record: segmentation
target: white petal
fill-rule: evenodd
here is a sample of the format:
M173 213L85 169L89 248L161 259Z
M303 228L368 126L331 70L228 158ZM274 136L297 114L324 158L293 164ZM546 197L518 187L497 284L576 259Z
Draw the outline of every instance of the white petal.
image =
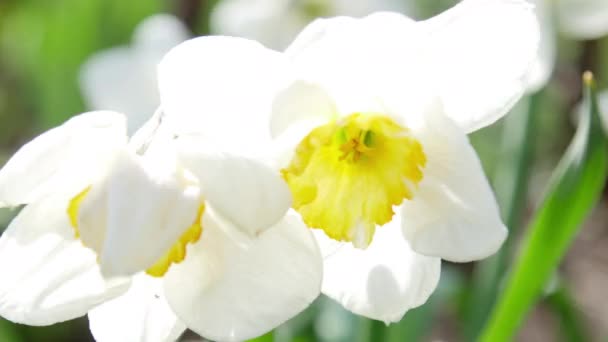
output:
M444 104L448 116L467 132L489 125L505 114L515 103L526 89L528 73L536 56L539 38L539 30L537 21L530 4L522 0L465 0L453 8L419 25L430 33L429 54L434 63L430 71L434 73L435 82Z
M273 49L284 49L289 43L306 24L307 20L306 16L298 11L295 4L289 0L223 0L214 7L210 17L210 27L213 34L242 37L255 40Z
M126 144L125 119L122 114L111 112L90 112L73 117L65 123L42 134L22 147L7 163L0 171L0 206L14 206L33 202L59 189L66 192L73 191L77 193L88 185L92 177L106 167L107 163L112 159L116 149Z
M535 6L534 10L540 25L540 42L537 55L527 80L528 85L527 90L528 93L533 93L544 87L548 81L553 71L556 57L556 34L550 6L551 4L547 3L548 0L532 0Z
M132 285L126 293L89 311L88 318L91 331L97 342L148 342L175 341L185 331L186 327L173 313L165 299L161 279L153 278L142 273L133 277Z
M608 34L608 3L604 0L560 0L556 2L560 29L566 34L574 38L581 39L596 39Z
M241 154L258 153L264 145L270 143L269 120L273 98L288 76L287 63L282 54L265 48L258 43L244 39L228 37L201 37L184 42L170 51L159 64L159 83L163 110L166 114L165 119L172 124L177 134L194 133L202 135L219 149Z
M307 307L318 295L320 291L322 267L320 254L311 233L295 215L288 215L274 227L265 232L247 246L237 244L225 234L211 214L205 213L203 223L203 234L198 243L188 248L188 255L184 262L172 266L165 277L166 295L170 305L188 327L208 339L226 341L242 340L261 335L289 319Z
M330 239L321 231L315 231L315 236L324 255L323 293L342 304L345 308L357 314L388 323L399 321L407 311L425 303L438 284L441 263L439 258L423 256L413 251L403 236L398 215L392 221L377 229L372 242L367 249L358 249L347 243L340 243Z
M205 143L194 138L184 138L180 140L180 162L198 178L201 194L211 206L240 229L243 233L254 236L269 228L283 217L291 205L291 194L287 185L281 177L279 172L258 160L251 159L219 153L208 153L203 150Z
M74 232L70 225L66 211L69 199L59 196L54 196L33 203L25 207L9 226L0 239L0 272L2 276L0 283L0 315L10 321L32 325L48 325L82 316L91 308L106 300L119 295L127 289L128 284L118 280L107 282L102 278L96 260L96 256L91 250L84 247L74 236Z
M292 158L300 141L315 128L339 117L339 113L335 103L326 90L317 84L301 80L296 80L278 93L273 104L270 125L271 131L274 141L270 151L273 161L273 167L280 169L287 166Z
M158 108L156 112L131 135L128 144L128 148L138 154L143 154L157 137L163 140L164 144L167 139L167 134L161 125L163 116L162 109Z
M506 238L507 230L501 220L495 198L476 154L464 133L450 120L438 112L428 114L426 125L412 128L417 139L421 142L427 161L419 187L412 200L405 200L402 206L402 221L405 235L413 250L424 255L434 256L456 262L465 262L484 258L496 252Z
M433 95L429 75L428 58L424 52L425 38L412 20L396 13L387 12L374 14L361 19L342 17L316 20L303 31L285 53L294 63L300 77L307 81L316 83L328 91L341 114L346 115L356 112L386 112L386 108L414 114L425 108Z
M307 121L312 121L318 125L337 117L337 108L333 101L327 92L318 85L301 80L297 80L278 93L273 103L270 129L274 139L298 122Z
M90 195L82 203L79 218L79 226L83 240L87 246L92 246L85 234L88 229L93 231L92 237L105 237L100 254L100 263L102 271L106 276L130 275L149 268L162 256L195 221L198 209L201 204L198 187L192 185L175 170L171 170L171 161L166 159L168 170L159 170L157 165L145 165L146 160L129 153L122 153L112 169L111 173L106 181L92 186ZM105 234L94 233L102 230L98 225L106 226ZM100 215L105 215L104 219L95 219ZM99 195L94 192L99 191Z

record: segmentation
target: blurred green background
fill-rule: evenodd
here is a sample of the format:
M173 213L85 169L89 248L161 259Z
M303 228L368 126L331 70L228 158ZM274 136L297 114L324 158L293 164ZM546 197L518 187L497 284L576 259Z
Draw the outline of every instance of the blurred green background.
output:
M551 174L576 131L575 120L571 114L582 95L580 73L587 69L594 71L600 90L608 76L608 39L579 41L560 36L554 73L546 87L524 98L507 118L473 135L471 139L495 188L506 221L512 232L498 256L481 262L465 264L443 263L440 286L426 304L407 313L402 321L387 328L382 323L366 320L348 313L326 298L320 298L311 308L272 333L258 339L262 341L474 341L487 322L490 310L504 284L504 277L520 247L519 242L541 198ZM193 36L209 34L213 29L209 16L219 1L190 0L174 1L134 0L1 0L0 5L0 165L22 145L36 135L88 109L79 83L80 66L97 52L114 46L130 44L136 25L154 13L171 13L183 20ZM572 244L566 256L541 297L518 330L516 341L555 341L608 340L608 298L605 294L608 284L608 195L605 191ZM32 327L14 324L0 319L0 341L92 341L85 316L80 319L48 327ZM415 18L425 19L453 5L453 0L409 0L406 4ZM309 0L293 8L305 18L328 14L322 1ZM14 213L4 209L0 213L0 230L6 227ZM186 333L184 340L197 340L196 334Z

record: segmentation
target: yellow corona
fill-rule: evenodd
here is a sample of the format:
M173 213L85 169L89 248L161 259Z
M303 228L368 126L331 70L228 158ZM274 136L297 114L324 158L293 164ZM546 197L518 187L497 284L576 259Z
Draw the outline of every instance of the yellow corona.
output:
M416 186L422 180L426 157L420 143L412 136L407 128L401 126L386 115L356 113L313 129L297 146L295 156L282 173L292 192L294 200L294 207L302 216L308 227L323 229L330 238L342 241L351 241L356 247L366 247L372 240L376 225L382 225L390 221L394 213L392 207L399 204L405 199L411 199Z

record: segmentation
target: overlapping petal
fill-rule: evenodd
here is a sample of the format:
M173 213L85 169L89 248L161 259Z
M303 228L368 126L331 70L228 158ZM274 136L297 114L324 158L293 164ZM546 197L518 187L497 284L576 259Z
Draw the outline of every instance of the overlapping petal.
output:
M289 75L287 62L281 53L264 48L256 42L240 38L226 37L200 37L186 42L173 49L164 57L159 66L159 81L161 104L165 114L165 118L174 128L177 134L196 134L201 136L217 150L242 155L255 156L263 152L270 139L268 123L273 98L277 90L284 85Z
M272 110L272 114L270 118L270 127L273 138L277 138L283 133L294 125L303 122L319 125L332 119L336 118L338 114L336 105L328 93L317 84L298 80L278 92L273 102Z
M97 342L174 342L185 331L186 327L173 313L165 299L161 279L152 278L144 274L139 274L134 277L130 288L126 293L89 311L88 316L90 329Z
M114 112L100 111L85 113L74 117L63 124L40 135L22 147L7 163L0 171L0 206L14 206L34 202L59 189L66 192L78 192L87 186L93 176L104 170L113 158L115 151L123 146L126 142L126 123L124 115Z
M194 138L180 139L180 162L197 177L201 192L208 204L228 219L242 232L252 237L257 235L273 225L283 217L291 205L291 195L287 186L278 172L259 160L235 156L230 154L204 150L205 142Z
M89 246L98 246L103 248L98 251L102 270L106 276L122 276L134 274L151 266L174 244L187 228L195 222L201 201L198 186L189 183L179 172L171 167L177 164L166 161L168 167L160 167L156 165L146 165L146 160L126 151L119 154L107 178L101 184L93 184L90 192L82 203L79 218L79 228L84 243ZM102 238L104 242L95 242L94 238ZM88 230L93 232L90 236L93 241L89 240Z
M402 204L402 217L403 231L413 250L424 255L434 256L454 262L465 262L484 258L496 252L506 238L507 230L501 220L497 204L477 156L467 138L458 126L448 118L441 114L440 108L434 112L429 112L424 123L418 127L412 127L413 132L422 145L427 158L427 164L424 170L424 176L413 199Z
M198 243L188 248L189 257L181 263L173 266L165 276L165 289L168 302L178 316L188 327L206 338L214 340L242 340L260 335L272 329L306 308L317 296L320 291L322 268L320 254L311 233L296 216L289 215L248 244L239 244L228 236L220 225L231 224L213 213L207 212L203 217L203 234Z
M539 39L539 31L538 24L530 4L522 0L465 0L448 11L421 23L421 27L429 34L428 55L432 60L431 73L447 114L453 120L466 132L470 132L493 123L507 112L526 90L529 71L536 56Z
M2 276L0 283L0 315L14 322L32 325L47 325L75 318L86 314L88 310L106 300L119 295L127 289L128 282L116 279L111 281L105 280L101 275L94 252L86 248L76 239L66 213L69 197L57 195L43 198L25 207L12 222L0 238L0 272Z
M334 102L339 113L346 115L358 112L385 112L388 108L416 115L434 98L429 70L428 59L425 52L425 37L414 21L398 13L380 12L361 19L342 17L327 19L319 19L309 25L295 40L285 52L293 63L298 73L298 78L320 85L329 93Z
M335 242L318 230L315 235L324 255L324 274L322 290L324 294L335 300L354 313L388 323L399 321L407 311L425 303L438 284L441 262L439 258L420 255L412 250L402 234L400 221L397 216L390 223L378 228L371 244L367 249L357 249L350 244Z

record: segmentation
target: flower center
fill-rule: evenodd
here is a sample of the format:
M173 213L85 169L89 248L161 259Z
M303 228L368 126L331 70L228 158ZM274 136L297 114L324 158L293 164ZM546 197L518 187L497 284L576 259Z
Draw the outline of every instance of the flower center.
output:
M198 211L196 218L192 225L188 227L175 243L150 267L146 271L147 274L154 277L162 277L168 270L172 264L176 264L182 262L186 256L186 248L188 244L192 244L198 241L202 233L201 219L205 208L204 204L201 204ZM68 216L76 238L80 238L80 232L78 226L78 217L81 205L92 187L89 186L81 192L71 199L67 211Z
M382 225L390 221L394 215L393 206L401 203L405 199L411 199L416 186L423 178L422 170L426 163L426 158L421 145L410 133L408 129L401 126L388 117L384 115L355 113L341 119L313 129L297 146L295 155L288 167L281 171L294 196L294 207L302 216L306 224L310 227L323 229L327 235L336 240L353 242L356 247L366 247L372 240L376 225Z

